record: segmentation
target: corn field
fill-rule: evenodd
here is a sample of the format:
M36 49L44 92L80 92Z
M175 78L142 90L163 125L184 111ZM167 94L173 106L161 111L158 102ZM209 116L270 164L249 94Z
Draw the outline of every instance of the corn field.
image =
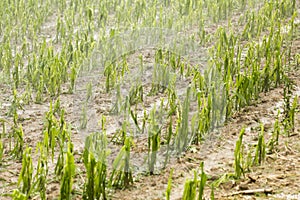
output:
M300 3L295 0L160 0L147 1L143 0L1 0L0 6L0 199L26 200L31 199L96 199L100 200L113 199L245 199L250 197L261 199L300 199L300 159L300 128L299 117L300 73Z

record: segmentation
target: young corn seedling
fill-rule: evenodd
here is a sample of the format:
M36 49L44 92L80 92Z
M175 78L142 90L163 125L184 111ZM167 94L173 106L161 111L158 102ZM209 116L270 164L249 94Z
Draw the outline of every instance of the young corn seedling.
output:
M185 182L183 195L182 200L195 200L196 198L196 194L197 196L196 191L198 182L197 178L197 174L195 170L194 172L194 179L192 180L188 180Z
M175 90L173 89L168 89L168 102L167 104L169 108L169 112L168 115L171 116L175 114L177 109L177 101L176 101L178 98Z
M70 75L70 80L69 93L73 93L75 86L75 82L77 77L77 73L76 69L79 67L75 66L77 65L73 63L72 68L71 66L71 71L69 77Z
M182 199L185 200L191 200L196 199L197 196L197 187L199 187L198 198L197 198L198 200L202 200L203 198L204 192L204 188L206 184L207 178L207 176L204 171L204 164L202 161L200 165L201 171L200 180L197 179L197 174L195 170L194 173L194 179L192 180L185 181L184 192Z
M166 155L164 163L164 168L165 168L169 160L170 144L172 138L173 132L173 121L172 116L168 117L170 118L169 122L168 131L167 129L168 133L167 138L166 144L167 142L167 148Z
M270 62L272 62L268 59L266 62L266 66L264 67L263 74L264 78L263 83L263 89L265 93L269 91L270 87ZM280 70L280 69L281 68L277 69Z
M186 149L188 146L191 139L189 135L189 131L188 126L189 118L190 100L190 95L191 89L189 86L186 93L186 97L184 101L183 106L181 117L181 121L179 130L178 134L176 138L176 150L177 150L179 154L186 150Z
M24 110L21 103L20 102L21 99L19 98L17 94L17 90L15 89L13 89L13 100L8 113L8 116L14 116L17 112L18 109L20 109Z
M128 130L129 130L130 124L127 120L125 120L122 123L122 125L121 129L117 130L117 133L115 133L111 140L112 141L115 143L119 144L124 145Z
M293 133L295 129L295 114L297 110L298 106L298 96L294 97L294 98L291 109L289 115L290 122L291 124L291 129Z
M129 184L133 184L132 169L131 171L130 160L130 153L132 144L132 140L130 137L126 137L125 140L124 145L115 159L113 163L113 170L110 179L110 184L111 186L120 187L127 187L131 185Z
M54 117L54 112L52 106L52 102L50 102L50 106L49 110L46 114L46 124L45 122L43 133L44 137L44 141L43 141L47 156L48 155L49 155L51 150L51 154L52 162L54 161L54 156L56 144L56 138L59 133L58 126L59 128L58 122L55 116Z
M68 144L65 161L63 171L63 173L60 185L60 199L63 200L71 200L72 198L71 191L72 193L73 178L75 174L75 167L73 151L73 145L71 141L69 141Z
M63 170L64 164L65 147L66 147L65 142L70 139L69 130L66 129L67 124L65 123L64 116L64 110L62 109L60 113L60 120L58 121L55 117L53 113L52 104L52 102L50 102L50 108L46 115L46 120L45 130L43 131L44 135L43 143L46 153L47 156L51 153L52 162L54 162L55 147L56 147L58 143L59 149L59 154L55 168L55 173L60 177L61 174Z
M226 173L224 174L218 179L212 183L212 185L214 188L218 188L222 183L225 183L229 181L230 180L235 179L235 174L233 173Z
M55 113L59 115L60 113L64 112L62 108L61 107L60 98L58 97L55 102L53 109L53 113Z
M136 104L140 102L143 102L143 86L139 84L132 86L129 92L129 99L130 105L132 105Z
M110 64L105 67L104 75L106 76L106 90L107 94L109 92L111 88L113 88L116 82L117 74L116 76L117 71L116 73L116 67L114 63L112 64Z
M155 117L156 109L155 105L154 107L151 111L150 116L150 125L148 131L148 166L150 174L151 175L153 175L154 171L154 167L156 162L157 154L159 150L160 146L161 128L158 124Z
M141 128L139 127L138 120L137 110L137 106L136 106L134 111L132 110L130 110L130 113L133 121L136 127L139 132L141 131Z
M206 184L207 178L207 176L204 171L204 164L202 161L200 165L201 173L201 180L199 182L199 191L198 200L202 200L203 198L204 192L204 188Z
M37 90L35 102L38 103L42 103L43 101L44 85L44 80L43 76L40 76L39 81L38 92Z
M147 112L145 108L143 110L143 114L142 125L141 132L143 135L146 127L146 123L148 119L149 114L147 114Z
M296 64L296 68L299 69L300 65L300 54L297 53L295 56Z
M198 129L197 133L198 133L196 138L195 139L196 144L198 142L203 139L204 134L208 132L210 130L211 124L211 116L212 102L211 93L209 93L208 98L204 97L199 101L203 101L200 105L202 104L202 108L197 108L203 110L199 111L199 116L198 125L197 129Z
M80 120L80 129L85 129L87 126L88 121L87 112L87 107L88 105L87 104L89 103L85 102L82 104L82 110Z
M84 163L87 173L87 181L85 182L83 195L83 199L106 199L106 189L107 161L107 157L109 153L107 149L107 141L106 132L104 127L105 119L106 118L102 117L102 133L94 133L87 137L85 143L85 147L83 156Z
M281 79L283 75L282 64L281 62L282 58L279 51L277 51L276 54L276 59L275 66L273 70L273 75L275 78L274 77L275 81L275 87L276 87L281 84Z
M264 162L266 154L266 149L265 151L266 145L264 139L264 126L265 125L261 124L261 131L258 138L258 143L256 147L255 157L254 160L254 164L259 165L260 165Z
M18 127L14 127L13 130L14 146L13 151L12 149L12 153L16 158L20 159L22 157L22 153L24 144L24 138L23 140L24 135L22 126L21 125Z
M12 199L17 200L27 200L28 199L25 194L24 194L18 190L16 189L14 190L13 191L13 192L11 196L12 196Z
M67 155L68 157L68 152L70 144L66 144L66 140L70 142L71 138L70 137L70 130L66 130L66 128L64 125L61 130L58 133L56 139L57 144L58 142L59 148L59 153L55 167L55 173L60 179L62 174L63 176L64 170L63 172L64 168L66 160L65 160Z
M94 156L93 153L88 151L87 155L85 155L85 156L89 157L84 159L85 163L84 162L86 169L87 177L87 181L85 184L85 186L83 194L83 199L95 199L95 182L94 177L95 175L96 161Z
M290 133L293 127L292 126L293 122L290 120L294 118L294 110L297 106L297 101L294 101L295 107L293 110L291 105L292 91L292 85L291 81L287 78L285 78L284 95L284 121L283 119L284 129L285 133L289 136Z
M106 163L102 162L104 158L95 158L92 152L88 152L88 158L86 159L85 166L87 170L87 182L85 183L83 195L83 199L106 199L106 176L107 172L106 167Z
M0 140L0 167L2 165L2 161L4 153L4 147L1 137Z
M47 150L43 148L45 148L43 144L44 143L38 143L37 148L39 149L40 153L38 160L37 168L36 170L36 174L34 178L35 182L34 187L40 193L40 197L42 200L46 200L46 187L47 183L48 167L47 152L44 151Z
M120 84L119 82L116 86L116 101L112 108L110 112L113 114L119 114L121 112L122 102L121 89Z
M31 148L27 146L23 154L22 163L22 167L21 172L19 176L18 183L18 187L22 186L21 187L21 191L25 196L26 194L26 199L30 198L33 188L33 167L31 155Z
M279 119L278 120L280 112L278 109L278 112L277 117L274 124L272 135L272 138L270 140L267 145L269 149L269 152L272 153L276 145L280 144L279 143L280 128Z
M86 99L87 103L92 96L92 83L91 82L87 84L87 90L86 88L87 91L87 95Z
M130 114L131 108L128 94L125 98L125 99L121 107L121 111L123 112L123 120L125 121L129 121Z
M169 70L170 72L169 66L165 63L164 62L164 56L163 51L164 50L160 49L156 52L155 56L155 60L153 72L152 86L151 89L150 94L154 94L153 95L159 92L164 93L168 86L169 85L171 76Z
M239 138L236 143L235 151L234 152L234 158L235 158L234 162L235 174L235 178L238 179L240 178L243 173L244 176L243 159L243 136L245 132L245 128L242 128L241 132L240 133Z
M15 61L14 66L15 64L14 68L13 77L15 84L15 88L18 88L19 87L20 79L19 72L20 74L19 69L20 68L22 68L24 64L22 63L21 56L18 52L17 55L15 57Z
M166 193L166 200L170 200L171 191L172 185L172 178L174 169L172 168L170 172L169 178L168 179L168 183Z
M212 184L211 189L210 199L213 200L215 199L214 190L214 184L213 186Z

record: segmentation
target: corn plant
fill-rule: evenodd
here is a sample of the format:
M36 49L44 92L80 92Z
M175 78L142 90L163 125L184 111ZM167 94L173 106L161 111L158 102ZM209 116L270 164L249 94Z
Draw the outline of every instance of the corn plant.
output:
M213 186L212 184L211 189L210 199L213 200L215 199L214 190L214 184Z
M70 75L70 80L69 93L72 93L74 91L75 85L75 81L77 77L77 72L76 70L77 68L73 62L73 66L71 67L71 71L69 77Z
M190 98L190 96L191 89L189 86L186 93L186 97L184 101L182 110L180 126L178 134L176 137L176 150L180 153L184 151L185 151L189 144L190 140L188 125L189 119Z
M205 163L201 162L200 167L201 171L201 175L200 178L201 178L199 182L199 192L198 199L201 200L203 199L204 190L205 184L206 186L207 176L204 171L204 164Z
M146 127L146 123L148 119L148 115L145 108L144 109L142 123L141 133L143 134L144 132Z
M96 44L94 37L100 36L97 42L109 44L98 52L109 54L104 63L105 88L107 92L111 91L128 70L126 55L122 56L122 61L119 67L115 61L126 41L119 41L118 32L130 27L166 27L182 32L196 26L200 44L206 47L212 45L209 65L221 72L226 89L226 119L230 118L233 113L257 100L260 92L266 92L287 82L283 80L287 62L292 61L293 38L296 34L297 0L277 0L265 1L259 10L250 10L261 1L255 0L248 1L242 0L214 0L197 1L189 0L154 2L141 1L133 4L129 1L103 1L96 3L90 0L84 1L79 0L67 2L61 0L51 1L9 1L5 0L0 3L0 19L1 42L0 47L0 67L4 81L13 86L13 100L8 115L14 117L10 144L13 148L12 154L21 159L24 145L22 128L19 124L17 110L22 108L21 98L29 104L32 95L35 102L42 103L50 97L57 97L61 92L66 82L70 93L74 91L77 77L80 70L92 69L92 64L86 66L84 62L89 59ZM166 129L167 151L165 166L168 161L173 135L176 148L181 152L185 150L191 141L197 143L213 128L218 126L218 121L222 112L217 106L224 105L217 98L217 92L208 88L213 87L199 71L195 70L192 85L192 92L197 91L198 112L189 120L188 98L181 106L175 90L176 76L172 77L169 68L179 73L181 77L190 75L191 70L189 66L182 62L182 57L160 49L156 52L151 93L155 94L166 91L168 96L168 116L170 122ZM147 128L157 134L149 133L149 170L153 171L162 133L161 128L151 124L151 112L149 119L145 108L142 127L138 123L137 107L132 110L131 105L142 103L144 88L139 84L132 87L123 105L119 85L117 85L117 101L113 111L118 114L124 110L124 118L121 129L116 136L120 136L118 142L123 145L125 150L120 152L120 161L114 160L118 170L128 172L130 153L132 142L127 142L130 129L130 116L138 130L142 132ZM40 196L44 199L44 184L47 173L46 161L44 157L51 156L53 162L56 146L59 150L55 171L61 181L64 174L64 168L68 154L68 144L64 141L70 140L59 101L46 115L46 122L44 126L43 155L39 157L37 172L41 191ZM95 180L102 180L100 188L105 188L106 167L99 164L97 155L90 151L85 162L88 173L88 177L85 188L88 199L105 198L105 189L98 189L91 183ZM241 32L236 32L230 21L227 27L232 32L229 36L224 27L218 29L215 34L208 34L209 26L228 18L235 11L245 11L238 22L245 25ZM295 113L297 108L297 97L293 100L287 88L286 94L283 125L287 134L294 130ZM46 20L57 11L59 15L55 22L55 35L53 41L40 37ZM277 144L280 126L276 120L271 141L273 146ZM87 103L82 109L81 128L87 127ZM14 199L27 199L26 195L16 189L13 194ZM130 174L122 173L119 177L125 177L121 185L127 185L130 179ZM16 88L22 90L25 82L26 92L22 98L18 97ZM285 22L291 27L286 34L281 31ZM119 46L110 48L110 43L114 38ZM140 69L144 72L143 59L140 55ZM91 87L88 87L87 99L91 98ZM257 44L263 33L266 33L261 44ZM240 143L239 151L243 152L242 137ZM238 153L240 157L239 162L243 163L242 154ZM156 117L156 123L161 121L161 116ZM300 61L298 57L294 57L298 66ZM145 123L150 119L150 124L148 128ZM55 118L56 114L61 116L61 120ZM245 170L245 166L240 163L241 168ZM65 176L66 183L71 181ZM115 21L114 27L109 26ZM177 129L173 132L173 125ZM94 187L94 193L90 191ZM104 149L98 151L103 153Z
M106 191L107 161L106 162L109 152L107 149L107 139L105 130L103 125L101 133L94 133L87 137L85 143L85 147L83 156L84 158L84 163L86 168L87 174L87 180L84 186L83 199L106 199ZM102 117L102 125L105 119Z
M207 98L203 96L204 97L200 97L201 94L199 93L197 94L198 98L198 111L199 109L198 116L198 123L195 133L196 131L196 136L194 139L194 141L196 144L202 140L204 135L209 131L210 131L212 121L211 120L212 101L212 97L211 93L209 93Z
M123 112L123 120L125 121L129 121L130 113L131 113L131 109L130 102L128 94L125 98L125 99L121 107L121 111Z
M264 127L262 123L261 126L261 131L258 137L258 143L256 147L256 150L254 160L254 164L259 165L263 163L266 155L266 151L265 150L266 146L264 138Z
M150 124L148 130L148 165L149 171L151 175L154 173L154 167L156 162L157 156L160 146L161 128L158 124L155 117L156 109L155 105L154 107L150 113Z
M164 166L165 168L169 160L170 149L171 145L170 144L173 134L173 120L171 115L170 117L168 129L167 142L166 140L167 146L166 155L164 163Z
M68 144L66 155L65 163L64 164L63 173L60 185L60 199L63 200L71 200L72 198L71 192L72 192L73 179L75 174L75 167L73 151L73 145L71 141L69 141Z
M5 123L6 123L8 122L4 119L0 118L0 122L2 123L2 133L0 135L0 139L6 135L6 128Z
M68 151L66 151L66 149L69 150L70 146L70 144L66 144L66 141L71 141L69 133L70 130L66 130L66 127L63 127L63 128L58 134L56 137L56 142L58 143L59 147L59 154L56 162L55 169L55 174L60 178L63 174L64 172L65 162L68 162L65 160L68 155Z
M184 187L184 191L182 199L187 200L192 200L197 198L198 200L202 200L203 198L204 192L204 188L206 184L207 178L207 176L204 171L204 164L205 163L201 162L200 167L201 172L200 179L199 181L197 177L198 176L196 171L194 171L194 179L192 180L187 180L185 183ZM197 188L199 187L198 196L197 193Z
M44 80L43 76L40 76L39 79L39 83L38 90L37 90L35 102L38 103L42 103L43 101L44 85Z
M92 82L88 83L86 87L87 93L86 101L89 101L90 97L91 99L92 93L92 83L90 83Z
M244 176L243 159L243 136L245 132L245 130L243 127L240 133L239 138L236 143L235 151L234 152L234 162L235 174L235 178L238 179L240 178L243 173Z
M137 128L138 131L141 131L141 129L138 122L137 107L138 106L135 106L135 110L130 110L130 114L134 123L136 128Z
M269 148L269 152L273 152L273 151L275 147L275 146L279 144L279 140L280 130L281 132L280 128L279 119L278 120L280 112L279 110L277 116L277 117L274 124L272 133L272 137L271 138L267 145Z
M296 97L295 99L296 101L293 102L294 106L295 107L293 109L291 105L292 91L292 85L291 81L287 78L285 79L284 94L284 121L283 119L284 129L285 133L289 136L290 132L293 128L294 114L295 110L297 106L297 102ZM293 121L291 121L292 119Z
M63 141L62 139L58 141L59 145L59 151L58 158L57 158L54 171L55 173L60 179L63 174L64 167L66 160L65 162L66 153L67 153L65 149L66 149L66 145L65 142L60 142Z
M298 96L294 97L294 100L293 100L291 108L288 114L288 120L290 124L290 126L289 126L291 131L294 132L295 128L295 114L297 110L298 104Z
M2 165L2 161L4 153L4 147L1 137L0 140L0 167Z
M61 110L64 110L61 108L61 104L59 96L55 101L53 108L53 113L59 115L60 115L61 112L65 112Z
M233 173L226 173L222 175L222 176L212 183L212 186L215 188L217 188L223 183L229 182L228 181L233 179L235 178L235 174Z
M20 97L18 97L17 92L17 90L15 89L13 89L13 100L8 113L7 112L8 116L14 116L16 113L18 109L20 109L24 110L22 106Z
M167 88L170 82L171 76L169 70L170 72L169 66L165 63L164 62L164 54L162 49L160 49L156 52L155 57L155 62L153 72L152 86L151 89L150 94L155 94L159 92L161 92L163 93Z
M11 194L12 199L17 200L27 200L28 199L25 194L24 194L18 190L16 189L14 190L13 191L12 196Z
M23 129L21 125L18 127L17 128L15 124L15 127L13 129L14 147L11 153L17 158L20 159L22 157L22 153L24 144L24 138L23 140L24 134Z
M34 187L40 194L40 198L43 200L47 199L46 198L46 187L47 183L48 167L47 152L44 151L47 150L43 148L45 148L43 144L44 143L38 143L37 148L39 149L40 153L40 155L38 159L38 165L37 163L36 173L34 179L35 180Z
M122 123L122 125L121 129L117 130L117 131L114 135L111 140L112 141L117 144L121 144L124 145L127 134L128 130L129 132L130 123L126 120L125 119Z
M110 178L109 185L117 187L127 187L131 185L129 184L133 184L132 169L131 171L130 160L130 153L132 144L132 140L130 137L126 137L125 140L124 145L121 149L114 161L113 164L113 170Z
M168 183L166 193L166 200L170 200L171 190L172 186L172 182L173 170L174 172L173 167L170 172L169 178L168 179Z
M116 86L116 100L110 112L113 114L119 114L121 112L122 102L121 89L120 84L119 82Z
M101 198L106 199L105 189L106 185L106 166L100 161L97 162L95 158L91 152L88 154L87 163L85 163L85 164L87 171L87 182L85 185L83 196L83 199L99 199Z
M44 137L44 141L43 142L46 149L47 155L50 153L50 149L51 151L51 156L53 162L54 156L54 152L56 143L55 140L57 133L56 129L53 127L56 127L57 123L57 121L54 115L52 107L52 102L50 102L50 106L49 110L46 114L46 121L44 127L43 133Z
M130 105L133 105L138 103L143 102L143 86L140 84L135 84L137 85L133 85L130 89L129 94L129 99Z
M80 129L85 129L87 126L88 119L87 116L87 102L84 102L82 105L82 109L80 119Z
M116 82L117 76L116 67L114 63L112 64L107 64L105 67L104 74L106 77L106 92L108 93L112 87L114 87Z
M22 168L19 176L18 183L18 187L22 186L21 187L21 191L25 196L26 194L26 199L30 198L31 193L32 195L33 185L33 167L31 155L31 148L27 146L23 154L22 163Z
M299 69L300 63L300 54L296 54L295 56L296 64L296 68Z
M289 136L291 132L293 132L295 128L295 113L298 106L298 96L295 97L292 103L290 103L290 98L292 98L288 95L286 96L285 97L285 103L284 118L283 122L284 128L285 133Z
M2 165L2 161L4 153L4 149L5 147L3 143L2 138L5 137L6 133L6 127L5 123L6 123L10 124L9 123L7 120L0 118L0 122L2 122L2 133L0 135L0 162L1 160L0 164L1 163L0 165ZM11 145L10 148L11 150Z
M176 100L178 99L176 92L174 89L169 89L167 90L168 96L168 100L167 104L169 108L169 110L168 115L170 116L175 114L177 109L178 104Z
M198 182L197 178L197 174L195 170L194 173L194 179L192 180L188 180L185 182L183 195L182 199L185 200L195 200L196 198L196 194L197 196L196 191Z

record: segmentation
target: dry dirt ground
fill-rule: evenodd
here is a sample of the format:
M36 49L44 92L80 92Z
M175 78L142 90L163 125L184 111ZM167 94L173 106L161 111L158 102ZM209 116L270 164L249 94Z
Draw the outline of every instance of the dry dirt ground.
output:
M204 141L198 145L194 145L182 156L172 158L166 169L161 170L154 175L135 174L134 183L131 187L121 190L115 190L110 193L111 199L154 199L164 199L170 170L174 169L172 181L171 199L181 199L185 180L193 177L193 170L199 170L200 162L204 161L205 172L208 176L209 184L226 174L233 173L234 153L235 143L242 128L246 128L244 139L245 144L256 144L261 122L264 126L266 142L270 139L273 126L277 115L277 111L283 107L283 87L281 86L266 93L261 94L259 100L237 113L222 127L216 130ZM239 180L229 179L214 190L215 199L300 199L300 115L296 113L296 130L288 136L281 133L279 140L279 144L273 153L267 155L265 162L260 166L254 167ZM84 142L85 134L75 128L79 117L78 110L73 110L78 100L78 94L62 94L60 98L62 105L66 111L66 121L74 126L72 138L75 148L76 172L74 187L74 199L82 199L80 194L84 181L84 168L81 158ZM45 114L49 108L49 99L46 99L44 104L37 104L23 105L24 110L19 110L18 114L24 131L25 144L35 148L37 141L42 140L42 131L45 120ZM10 199L9 195L16 186L22 163L11 158L6 150L4 157L4 164L0 165L0 199ZM112 104L112 95L106 94L102 89L97 89L92 93L97 105L94 109L98 114L107 114ZM1 103L0 116L4 117L11 104L11 88L4 84L0 86L1 96ZM59 183L53 176L48 179L47 191L48 199L54 199L58 197L59 191ZM294 82L294 95L300 96L300 71L296 67L290 75ZM294 53L300 53L300 38L294 44ZM113 119L107 118L111 133L115 130ZM261 189L266 191L244 195L244 191ZM209 199L211 189L207 186L205 190L205 198ZM161 97L150 98L146 101L153 102ZM54 164L49 161L50 171L54 169ZM98 79L97 83L103 86L103 80ZM33 156L34 164L38 156ZM139 148L138 142L133 151ZM143 51L145 58L149 55ZM139 143L146 143L142 139ZM32 199L39 199L38 195ZM113 151L112 156L118 153ZM217 27L212 27L213 32ZM82 85L86 86L83 79ZM92 113L89 117L93 117Z

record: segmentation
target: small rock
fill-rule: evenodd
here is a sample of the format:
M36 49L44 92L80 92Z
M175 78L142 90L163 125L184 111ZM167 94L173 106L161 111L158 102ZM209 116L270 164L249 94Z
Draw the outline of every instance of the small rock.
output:
M238 187L239 190L248 190L249 189L248 185L244 184L240 184Z

